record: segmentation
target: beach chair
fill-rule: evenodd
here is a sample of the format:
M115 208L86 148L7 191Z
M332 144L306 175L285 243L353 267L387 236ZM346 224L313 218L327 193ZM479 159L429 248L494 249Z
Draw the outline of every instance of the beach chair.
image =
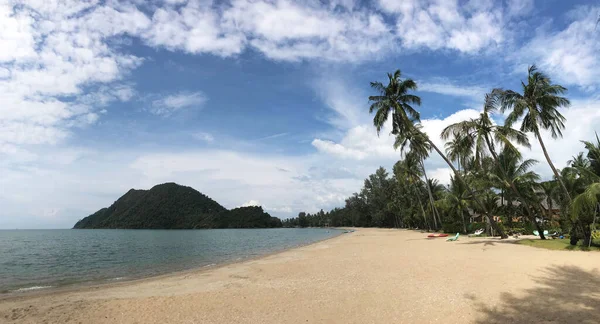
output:
M457 233L455 237L451 237L446 240L447 241L457 241L459 237L459 233Z
M477 230L472 234L467 235L470 237L476 236L475 237L482 235L480 234L483 234L484 230L485 229L479 229Z

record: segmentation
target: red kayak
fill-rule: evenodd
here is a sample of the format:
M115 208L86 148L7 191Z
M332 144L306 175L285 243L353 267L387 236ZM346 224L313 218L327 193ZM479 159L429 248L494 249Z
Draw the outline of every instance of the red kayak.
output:
M447 234L440 233L436 233L434 234L430 234L426 237L431 238L442 237L446 237L449 235Z

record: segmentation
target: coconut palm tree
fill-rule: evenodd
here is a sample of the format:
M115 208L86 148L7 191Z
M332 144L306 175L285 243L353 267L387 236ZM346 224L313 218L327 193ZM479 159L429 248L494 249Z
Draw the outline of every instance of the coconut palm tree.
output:
M591 222L589 219L585 222L590 224L595 224L600 206L600 180L588 186L584 192L576 196L571 206L572 210L572 217L579 219L586 217L591 218ZM584 245L590 245L592 238L592 229L588 226L583 226L584 238Z
M551 212L554 208L554 201L556 201L557 193L558 189L557 186L557 182L553 180L549 181L541 182L540 185L541 200L546 200L547 209L548 213L547 218L551 218L552 214Z
M583 152L581 152L577 155L572 157L572 159L567 161L567 164L574 168L582 168L587 169L591 168L590 161L585 157Z
M542 190L539 184L540 176L529 169L539 161L532 159L523 160L522 155L517 155L514 151L506 149L498 156L498 161L496 169L490 175L496 187L506 191L511 190L515 194L518 201L525 206L525 211L538 230L541 239L545 239L540 223L536 219L535 214L543 214L541 200L536 193ZM509 199L509 206L512 206L512 199Z
M430 228L430 227L421 198L421 190L420 192L421 182L422 170L420 166L419 159L416 155L411 154L407 154L404 160L398 161L394 167L394 172L396 177L400 176L399 177L409 183L412 190L414 196L416 197L422 213L424 222L424 226Z
M390 114L392 115L392 128L391 133L399 137L401 141L404 139L408 141L416 138L428 143L431 148L437 152L453 171L457 179L463 182L471 194L476 204L479 205L484 213L489 219L491 224L498 232L502 238L508 238L504 232L496 223L473 191L464 180L451 162L431 140L431 139L416 126L420 123L420 115L416 109L411 105L421 105L421 99L415 95L409 94L409 91L414 91L417 87L416 83L410 79L401 79L401 74L400 70L396 70L393 74L388 74L388 85L384 86L381 82L371 82L371 87L377 91L378 95L369 97L370 105L369 111L375 114L373 121L379 135Z
M527 83L522 82L522 94L511 90L496 90L500 94L501 102L501 112L511 110L505 121L505 126L510 127L518 121L522 119L520 130L524 132L533 132L543 151L544 155L556 178L563 190L568 203L571 204L571 197L549 155L545 145L541 136L540 130L549 130L552 137L555 138L562 137L562 130L565 128L564 123L566 119L558 110L558 108L570 106L570 102L567 98L562 96L568 90L561 85L553 84L551 79L545 74L537 70L536 65L531 65L528 70L528 74Z
M585 147L588 151L587 156L588 162L589 160L591 170L597 175L600 176L600 139L596 133L596 143L589 141L581 141L584 143Z
M369 109L370 113L376 112L373 120L378 136L391 113L392 119L392 134L396 135L410 130L413 126L414 122L420 120L420 115L418 111L411 106L414 105L421 106L421 98L415 95L409 93L409 91L414 91L418 88L416 82L411 79L401 79L401 71L397 70L392 74L388 72L388 85L384 86L381 82L371 82L371 87L380 93L376 96L369 96L369 101L372 103Z
M424 161L429 155L431 148L425 136L417 134L418 135L413 136L410 141L405 137L401 136L397 136L393 147L396 149L400 148L402 153L408 151L412 158L418 160L426 183L429 183L424 162ZM435 207L433 195L430 186L426 186L429 200L433 213L434 229L438 230L438 221L441 227L441 219L436 207ZM417 128L420 129L420 125L416 125Z
M516 185L512 182L512 178L499 159L494 142L499 143L502 149L506 151L506 156L510 155L514 159L520 159L520 152L513 142L526 147L530 147L529 141L525 133L507 126L501 126L495 125L490 115L498 112L499 108L499 99L502 93L498 90L495 90L485 95L484 105L483 109L478 118L462 121L448 126L442 131L441 135L442 139L447 140L452 134L455 138L459 134L465 137L470 137L474 139L472 142L474 147L476 160L481 160L490 153L494 160L502 179L506 180L507 188L501 188L504 190L511 190L516 197L524 204L531 219L535 220L532 208L519 191ZM545 239L543 231L539 231L541 239ZM508 204L513 204L511 199Z
M445 199L449 207L449 213L459 216L463 226L463 233L467 233L466 221L464 216L464 212L467 211L468 213L468 208L470 199L469 194L465 187L461 181L457 181L453 176L451 179Z
M452 139L445 144L445 149L447 157L453 162L457 162L458 170L465 169L466 160L467 160L472 156L473 138L465 133L454 133Z

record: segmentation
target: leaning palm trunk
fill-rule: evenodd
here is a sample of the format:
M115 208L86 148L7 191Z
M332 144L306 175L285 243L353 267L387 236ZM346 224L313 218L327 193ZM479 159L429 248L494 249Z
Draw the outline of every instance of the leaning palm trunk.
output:
M543 151L544 155L554 174L566 196L568 205L569 207L572 203L572 199L561 177L550 158L544 143L542 139L538 129L536 127L535 131L535 135L538 140ZM584 241L589 240L591 235L591 233L585 230L584 226L578 218L576 225L572 220L572 225L579 227L582 232ZM577 232L573 231L573 235Z
M544 143L539 132L540 131L536 129L535 131L535 135L538 140L543 151L545 157L554 174L560 185L566 196L569 205L573 202L570 195L562 179L550 158Z
M457 179L463 183L473 198L476 203L481 209L485 215L488 219L491 225L500 235L502 239L508 238L504 231L499 227L497 223L489 213L484 205L477 197L475 193L462 177L453 165L448 159L431 140L427 136L427 139L432 148L439 154L453 171Z
M439 219L439 215L436 208L435 208L433 196L431 189L429 185L429 181L426 172L423 160L420 160L423 171L423 173L425 180L427 189L430 202L432 209L433 214L434 226L437 231L438 228L436 218L436 214L437 216L441 227L441 219Z
M509 181L507 174L499 159L492 142L486 135L485 137L486 144L488 147L488 149L492 155L501 172L503 177L509 184L511 189L516 196L521 199L526 208L526 210L529 215L530 220L534 223L541 239L544 240L546 239L544 235L543 231L541 227L535 219L535 215L532 210L531 206L529 205L516 187L513 181ZM512 214L507 216L512 218ZM508 202L512 205L512 201Z

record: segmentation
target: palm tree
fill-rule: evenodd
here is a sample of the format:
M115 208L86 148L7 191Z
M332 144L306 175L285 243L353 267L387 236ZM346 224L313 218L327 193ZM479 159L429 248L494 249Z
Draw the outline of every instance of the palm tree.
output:
M585 157L583 152L581 152L577 155L572 157L572 159L567 161L567 164L574 168L582 168L587 169L591 168L590 161Z
M512 190L515 194L519 202L525 206L525 210L538 231L541 239L545 239L540 223L536 219L534 211L542 214L542 208L541 201L538 197L537 192L542 191L539 184L540 176L529 169L539 161L532 159L523 160L522 156L516 154L511 150L504 150L498 157L498 162L496 170L490 174L492 179L498 188L505 190ZM512 198L509 202L509 206L512 206Z
M548 214L547 217L550 218L552 217L552 211L554 208L554 204L555 198L557 195L557 182L553 180L552 181L548 181L540 183L540 192L542 195L542 200L546 200Z
M413 158L419 161L422 172L426 183L429 183L424 162L424 161L429 155L431 148L425 136L414 135L409 142L406 137L397 136L394 145L395 149L401 148L401 154L408 150ZM439 222L441 227L441 219L435 205L433 196L430 185L426 187L428 194L430 203L433 213L434 229L438 229L437 223ZM415 127L420 128L417 124ZM438 221L435 220L437 216Z
M450 161L431 140L428 136L421 131L417 126L420 122L420 114L410 104L421 105L421 100L418 96L407 93L416 90L417 86L413 80L409 79L402 80L400 70L396 70L393 74L388 74L388 85L384 86L381 82L371 82L371 87L380 93L378 95L368 97L371 104L369 109L370 113L376 112L373 121L379 135L390 114L392 115L392 134L400 137L400 141L405 140L410 141L416 138L425 142L442 157L454 173L456 178L463 182L471 194L477 205L479 205L490 221L491 225L498 231L502 238L507 238L507 236L488 213L484 206Z
M371 87L379 92L379 96L369 96L369 101L372 102L369 111L371 113L376 112L374 118L374 126L376 127L378 135L385 124L390 114L392 115L392 134L396 135L412 129L414 122L420 120L420 113L410 105L421 105L421 98L408 92L417 90L417 84L411 79L402 80L400 70L396 70L393 74L387 73L389 85L385 86L380 82L371 82Z
M461 220L463 227L463 232L467 234L466 221L464 215L464 211L467 210L469 202L469 195L467 190L462 182L458 181L452 176L451 179L447 194L445 198L448 204L449 208L449 212L454 214L458 216Z
M560 96L568 90L561 85L553 84L550 78L542 72L538 71L535 65L531 65L528 70L528 76L527 83L522 82L522 94L511 90L495 90L500 93L501 99L501 112L512 110L506 118L505 125L510 127L519 120L522 119L520 130L524 132L533 132L539 143L546 159L562 189L569 204L571 203L571 197L562 180L558 171L552 162L540 133L540 129L549 130L553 138L562 137L562 131L564 128L565 117L557 110L561 107L568 107L570 102L566 97Z
M494 143L497 142L507 152L505 156L512 152L511 156L515 159L520 159L520 152L512 143L513 141L522 146L530 147L529 141L525 133L506 126L499 126L494 124L490 116L492 114L498 112L499 97L502 93L498 90L494 90L490 93L485 95L484 105L483 109L478 118L459 122L448 126L442 131L441 135L442 139L448 139L452 134L456 138L457 134L463 134L464 137L470 137L474 139L471 143L474 145L476 160L481 160L490 153L493 158L500 174L500 178L512 180L507 171L499 159ZM531 219L535 220L531 206L525 200L523 196L512 181L507 181L507 188L501 188L504 190L510 190L521 200L530 216ZM538 229L540 234L540 239L545 239L543 232ZM512 205L512 200L510 200L508 205ZM537 228L540 225L536 223Z
M591 222L589 220L585 223L589 223L595 224L596 219L599 207L600 207L600 181L588 186L584 192L576 196L572 204L572 213L573 217L579 219L587 215L593 215ZM583 227L584 237L584 245L590 245L592 240L591 232L593 229L588 226Z
M473 140L472 136L462 133L455 133L452 140L447 142L445 145L446 154L450 160L454 162L456 161L458 166L458 170L465 169L466 160L470 158L472 154Z
M581 141L584 143L585 147L588 151L587 158L590 164L591 169L596 175L600 176L600 139L596 132L596 143L588 141Z
M422 202L419 188L421 183L422 170L419 164L417 155L407 154L404 160L401 160L397 162L394 168L394 172L397 178L399 176L407 182L409 183L412 188L414 196L416 196L419 205L423 216L424 222L424 226L430 228Z

